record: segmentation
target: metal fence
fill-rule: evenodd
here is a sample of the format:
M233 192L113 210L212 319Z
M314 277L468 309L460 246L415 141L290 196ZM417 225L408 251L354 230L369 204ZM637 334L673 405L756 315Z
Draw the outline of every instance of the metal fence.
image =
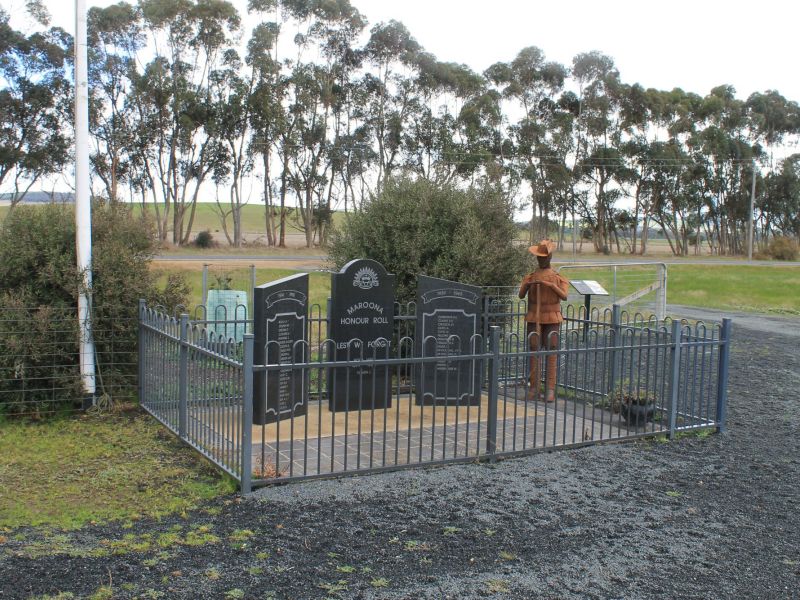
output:
M594 297L593 301L598 308L608 308L615 304L631 312L637 311L654 315L659 319L664 319L666 315L667 277L667 267L665 263L642 262L626 262L624 263L599 263L562 265L557 270L569 279L589 279L598 281L609 293L607 297L600 296ZM584 298L571 287L568 302L574 305L583 304Z
M417 351L414 341L414 306L396 306L395 335L379 352L351 351L347 360L335 360L334 341L327 338L327 319L318 305L309 310L310 338L296 342L303 350L287 354L304 360L277 364L254 364L253 336L248 332L240 343L215 333L226 323L215 322L212 335L207 320L172 316L140 306L140 396L142 405L177 434L240 481L242 489L276 482L472 460L660 434L671 436L682 430L724 427L731 320L718 324L691 323L630 314L618 307L605 310L568 309L554 350L533 350L525 334L523 305L495 290L487 290L482 333L470 339L471 354L445 355ZM269 423L265 413L253 415L253 380L278 378L288 398L301 398L282 419ZM532 360L541 365L539 386L526 387ZM387 381L387 406L375 406L376 387ZM545 363L553 355L557 364L555 382L550 382ZM547 403L538 389L556 388L557 402ZM344 406L335 406L330 400L337 391L347 399ZM420 391L434 389L431 400Z
M80 362L79 331L76 307L32 306L0 306L0 416L17 417L23 416L36 418L59 413L75 411L84 408ZM137 379L137 359L136 336L138 321L136 307L105 307L93 316L93 331L95 342L96 384L98 396L106 394L118 400L135 399Z

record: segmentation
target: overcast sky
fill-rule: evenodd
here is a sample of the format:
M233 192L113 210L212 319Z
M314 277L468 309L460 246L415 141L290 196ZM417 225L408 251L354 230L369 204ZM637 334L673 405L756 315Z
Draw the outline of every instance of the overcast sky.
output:
M800 4L795 0L761 0L755 3L736 0L572 0L563 2L528 0L350 0L372 24L394 18L404 23L424 48L444 61L464 62L479 73L496 61L509 61L524 47L534 45L542 49L548 58L569 65L577 53L598 50L613 57L624 81L662 89L678 87L703 95L722 83L732 84L741 99L756 91L776 89L789 99L800 101L800 79L797 75L797 61L800 56ZM74 28L74 2L70 0L45 0L56 23L71 32ZM0 0L4 6L14 9L24 6L23 0ZM112 0L86 0L90 6L113 4ZM243 13L247 0L232 0Z

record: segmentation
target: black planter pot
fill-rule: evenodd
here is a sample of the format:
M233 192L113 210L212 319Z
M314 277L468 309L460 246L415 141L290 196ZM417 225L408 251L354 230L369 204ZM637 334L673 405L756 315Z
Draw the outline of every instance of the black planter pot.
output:
M655 405L651 403L646 404L630 403L623 403L620 407L620 417L629 425L636 426L640 426L652 420L655 412Z

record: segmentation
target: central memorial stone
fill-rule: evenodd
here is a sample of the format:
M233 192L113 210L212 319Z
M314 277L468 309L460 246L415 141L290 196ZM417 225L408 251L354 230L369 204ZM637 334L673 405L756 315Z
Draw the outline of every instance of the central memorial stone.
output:
M416 380L416 404L476 405L480 403L480 363L475 360L455 360L446 358L461 355L477 354L482 351L480 332L482 291L479 287L421 275L418 277L416 341L416 356L442 358L434 362L427 361L418 365Z
M367 259L358 259L348 262L339 273L332 274L331 289L331 310L328 336L334 342L334 357L336 361L381 359L390 357L390 345L393 335L393 327L395 292L395 276L388 273L380 263ZM391 407L391 369L387 366L363 365L331 368L328 373L329 406L331 411L380 409Z
M297 274L259 286L254 289L254 361L256 365L303 363L308 360L307 322L309 278L307 274ZM306 415L308 393L304 369L288 368L266 372L254 373L253 390L254 405L253 416L254 423L262 425L293 416Z

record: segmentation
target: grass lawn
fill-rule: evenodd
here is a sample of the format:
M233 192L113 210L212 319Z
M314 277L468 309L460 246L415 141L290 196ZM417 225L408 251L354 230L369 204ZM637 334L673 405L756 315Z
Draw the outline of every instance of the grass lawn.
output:
M219 209L215 203L198 203L192 228L193 236L198 232L208 229L213 233L216 240L221 244L226 244ZM265 233L265 209L263 204L249 204L242 207L242 228L245 233ZM287 233L303 233L299 225L302 221L298 211L294 209L290 209L286 219L287 227ZM336 211L333 215L333 221L336 225L345 217L345 213ZM229 234L232 234L232 221L229 215L227 222ZM141 205L135 205L137 213L141 211ZM154 215L152 205L148 205L148 210Z
M710 308L793 315L800 315L800 267L784 266L739 266L722 264L713 266L703 265L668 265L668 303Z
M186 278L191 286L190 309L202 303L202 264L194 263L166 268L160 268L157 263L152 268L158 275L158 284L162 286L170 273L182 273ZM230 289L250 291L250 269L246 267L227 267L223 265L211 265L209 269L208 280L209 289L215 284L217 276L227 275L231 278ZM309 301L311 305L318 304L325 310L330 292L330 275L326 273L309 273ZM295 270L283 269L256 268L256 286L299 273Z
M794 315L800 315L800 266L771 266L732 265L721 262L714 265L692 265L670 264L667 268L667 303L724 310ZM655 281L656 266L618 266L616 282L616 297L621 298ZM572 280L583 279L597 280L612 295L614 288L614 276L612 267L564 269L562 273Z
M138 409L129 408L112 414L97 416L87 415L49 420L41 423L9 421L0 424L0 537L11 529L23 526L48 526L67 529L93 522L113 520L133 520L189 510L205 500L236 490L235 482L205 461L193 450L181 443L159 423Z
M687 265L673 264L668 266L668 303L717 309L792 315L800 315L800 267L786 266L760 266L727 265L723 263L717 265ZM622 297L655 281L655 266L637 266L618 268L617 283L617 298ZM183 272L192 287L191 306L200 305L202 292L202 265L198 263L165 267L154 266L162 283L170 272ZM212 265L209 270L209 287L215 282L215 275L227 274L232 277L232 289L250 290L250 268ZM330 290L330 274L322 272L310 273L310 304L319 304L324 313ZM614 283L613 271L609 269L565 269L564 274L571 279L591 279L599 281L608 291L612 291ZM260 268L255 271L258 285L296 273L290 269L274 269Z
M197 204L192 230L193 234L208 229L213 233L220 232L215 237L219 243L225 243L219 210L216 203L201 202ZM242 209L242 219L243 231L247 233L263 233L265 229L265 210L263 204L246 204ZM302 233L302 229L297 225L303 221L296 209L290 208L287 217L287 233ZM345 218L345 212L336 210L333 214L333 221L336 225ZM2 221L10 209L6 206L0 206L0 221ZM138 215L141 211L141 204L134 204L133 207ZM232 223L230 215L227 222L229 231L232 235ZM153 205L149 204L148 211L154 215ZM168 227L171 232L171 219Z

